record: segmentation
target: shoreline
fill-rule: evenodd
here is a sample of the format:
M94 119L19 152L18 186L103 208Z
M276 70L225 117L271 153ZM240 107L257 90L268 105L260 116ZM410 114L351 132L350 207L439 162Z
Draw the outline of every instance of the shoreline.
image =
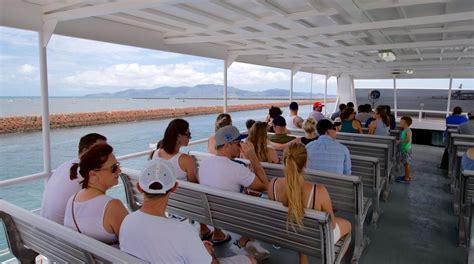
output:
M199 107L179 108L166 108L142 110L106 111L81 113L59 114L50 114L50 129L90 126L107 124L120 123L149 120L157 120L169 118L175 118L188 116L203 115L217 113L221 113L224 106L197 106ZM41 131L42 127L42 116L16 116L14 117L6 117L0 118L0 134L6 134L24 132ZM249 104L241 105L236 105L228 106L228 112L234 112L263 109L267 109L272 106L286 107L290 104L287 102L276 102L272 103ZM314 100L295 100L300 105L308 105L316 101L322 102L322 99L316 99ZM334 102L334 99L328 99L327 102Z

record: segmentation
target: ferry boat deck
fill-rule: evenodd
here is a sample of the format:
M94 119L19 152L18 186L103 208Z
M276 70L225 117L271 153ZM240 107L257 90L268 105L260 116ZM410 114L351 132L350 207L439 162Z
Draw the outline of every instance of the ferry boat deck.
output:
M364 233L370 240L359 259L351 259L355 238L342 262L379 263L466 263L469 249L474 253L474 243L469 247L458 247L457 217L453 211L453 196L450 189L451 180L447 178L447 172L438 168L444 148L439 136L446 128L443 119L453 107L451 100L460 96L453 88L453 79L472 79L474 68L474 2L470 0L441 1L437 0L291 0L246 0L236 1L214 0L5 0L0 2L0 26L10 27L38 32L39 66L42 104L43 172L0 181L0 187L11 186L48 178L52 173L48 86L47 47L53 34L223 60L223 112L228 112L227 93L229 67L235 62L287 69L289 74L289 101L293 101L294 76L299 72L325 75L325 103L327 99L327 82L330 77L337 77L337 103L351 101L359 106L354 79L378 80L383 79L393 80L393 102L391 106L397 119L406 112L417 116L412 129L419 131L413 146L414 163L412 171L414 181L409 185L391 184L391 193L387 202L380 203L383 212L376 225L370 225L370 217L364 222ZM448 79L446 106L439 110L397 109L397 79L423 79L441 78ZM275 249L269 244L273 257L261 263L296 263L296 253L285 249ZM120 160L146 156L149 150L122 156ZM444 117L439 119L423 118L425 113L433 113ZM218 249L220 254L228 255L228 245ZM106 244L97 246L107 252L114 252ZM124 262L109 253L109 260ZM323 246L333 248L332 240ZM97 256L102 252L89 247ZM57 249L58 253L66 253L66 249ZM335 214L345 216L341 211Z

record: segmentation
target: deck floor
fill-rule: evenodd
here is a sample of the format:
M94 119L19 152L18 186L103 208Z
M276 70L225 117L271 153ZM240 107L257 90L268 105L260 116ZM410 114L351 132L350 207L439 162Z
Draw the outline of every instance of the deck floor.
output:
M467 255L467 248L457 247L457 233L456 229L457 217L453 215L452 198L448 188L449 180L446 176L446 172L437 168L443 153L442 148L419 145L413 145L414 164L412 168L413 182L409 185L395 183L391 185L392 189L388 201L380 203L383 211L377 226L370 225L370 219L366 219L365 232L371 241L364 251L359 263L368 264L377 263L396 264L401 263L405 264L416 263L466 263ZM264 244L264 247L270 250L272 254L270 258L262 262L266 264L297 263L297 253L282 248L277 250L270 245ZM228 248L230 244L217 248L218 255L230 255ZM351 249L344 259L344 263L350 263Z

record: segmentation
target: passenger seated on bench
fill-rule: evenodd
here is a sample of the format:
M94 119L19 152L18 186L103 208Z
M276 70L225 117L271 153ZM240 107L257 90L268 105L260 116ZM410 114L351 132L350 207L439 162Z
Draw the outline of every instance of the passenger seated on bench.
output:
M468 122L462 123L464 124L459 125L458 129L460 134L473 135L474 135L474 110L471 110L468 114L468 118L469 118Z
M347 107L346 104L342 103L338 105L339 110L336 112L334 112L331 116L331 118L334 122L335 120L335 119L339 117L343 110Z
M365 124L369 118L371 118L373 115L372 108L370 104L359 105L359 110L355 117L355 119L360 121L362 123L360 124Z
M255 259L251 256L239 255L224 259L217 259L212 245L209 241L201 241L194 227L188 224L184 224L172 219L168 219L165 214L170 194L178 188L175 172L170 163L162 159L156 159L149 162L141 173L137 188L144 193L144 199L142 207L125 218L120 229L120 249L125 252L151 263L184 263L256 263Z
M280 108L275 106L271 106L269 109L269 112L265 120L265 121L268 125L268 132L275 132L273 129L273 119L278 116L281 116L283 112L282 111Z
M382 136L389 136L390 134L390 120L388 116L387 115L386 110L384 106L378 106L376 109L374 116L375 120L371 122L368 133L370 134Z
M215 132L216 132L221 128L230 125L232 125L232 120L230 115L226 113L222 113L217 116L215 123ZM208 138L208 145L207 149L208 153L216 154L217 153L215 147L215 135L213 135Z
M250 128L256 123L256 121L252 119L248 119L246 122L246 125L247 131L251 129Z
M246 188L259 192L267 191L268 179L256 155L253 144L249 142L241 142L242 137L236 127L232 126L228 126L218 130L215 135L217 150L217 155L208 158L202 161L199 170L199 178L200 184L215 187L224 190L238 193L243 191ZM246 250L250 253L255 253L256 259L263 259L269 256L270 253L259 244L247 237L242 237L230 248L235 252L241 254ZM215 228L212 240L215 245L225 243L231 239L230 235L223 233L221 229ZM249 161L252 171L244 165L232 160L240 155L241 151Z
M77 179L71 180L70 177L70 170L74 163L78 163L80 161L80 157L94 145L100 143L106 143L106 137L96 133L91 133L82 137L79 142L78 153L78 157L72 159L60 165L49 178L44 189L41 208L41 215L46 218L62 225L64 224L64 216L68 199L73 195L81 190L81 182L83 178L79 174Z
M163 138L158 145L156 150L152 153L152 159L157 159L161 158L167 160L171 163L178 180L184 180L196 183L198 182L197 178L196 167L193 159L188 155L180 152L180 148L188 146L191 137L191 133L189 129L189 123L183 119L174 119L169 124L165 131Z
M326 105L324 105L319 102L314 102L313 106L313 110L310 114L309 117L314 119L318 122L326 117L322 114L322 108Z
M461 165L462 170L474 170L474 148L469 148L465 153L462 158Z
M293 225L296 224L300 227L304 227L302 221L304 217L304 208L313 209L326 212L330 214L334 233L334 243L351 231L351 226L350 222L342 218L335 217L332 206L331 200L327 190L323 185L310 183L304 180L304 168L307 162L307 152L305 146L299 143L292 143L284 152L284 170L285 178L273 178L268 187L268 193L269 199L281 202L288 207L288 213L287 224ZM298 252L300 263L308 263L307 255Z
M302 118L298 116L298 111L299 107L297 102L291 102L289 106L289 110L290 112L288 116L286 118L286 122L288 126L288 128L293 129L297 129L302 127L298 127L295 119L297 118L301 119Z
M351 175L351 163L350 154L348 148L335 140L336 136L336 130L331 121L325 119L318 122L316 127L319 134L320 135L318 140L311 142L306 146L308 153L308 163L307 165L309 169L318 170L340 174Z
M279 158L275 149L269 145L267 134L267 123L263 122L256 122L249 131L249 135L246 141L251 142L254 148L257 157L260 162L279 163ZM247 159L247 157L242 153L243 158Z
M275 143L284 144L289 142L295 139L297 137L290 136L286 134L288 134L288 130L286 128L286 120L282 116L278 116L273 119L273 128L275 132L275 134L270 134L268 137L270 141Z
M383 106L385 107L388 118L389 116L390 122L390 129L395 129L396 127L396 122L395 117L392 113L391 111L391 107L388 105Z
M300 139L302 144L306 145L311 142L318 139L318 136L316 132L316 122L314 119L310 118L308 118L304 123L303 128L305 132L305 136Z
M113 154L113 148L107 144L98 144L94 146L82 156L79 163L75 163L70 169L71 179L76 179L78 175L78 171L83 176L82 185L82 190L72 196L68 201L65 214L64 225L74 230L107 244L116 244L118 241L120 226L128 212L120 200L110 197L105 194L108 189L118 184L118 177L121 172L120 165Z
M452 115L451 115L446 118L446 122L447 126L449 124L457 125L462 124L468 121L468 119L463 115L462 114L462 108L458 106L457 106L453 108Z
M341 120L341 125L337 127L337 131L341 132L352 133L363 133L362 128L360 121L356 120L355 117L355 112L353 108L349 107L347 107L341 114L340 116Z

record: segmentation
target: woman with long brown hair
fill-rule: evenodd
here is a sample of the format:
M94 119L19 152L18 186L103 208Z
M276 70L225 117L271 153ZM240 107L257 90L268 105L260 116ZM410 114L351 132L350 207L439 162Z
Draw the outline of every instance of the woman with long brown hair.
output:
M337 130L338 132L357 133L363 133L362 127L360 121L356 120L355 117L356 114L354 109L350 107L346 107L340 115L341 122L341 126L337 126Z
M118 243L118 239L120 227L123 220L128 213L121 201L106 195L106 191L118 184L118 177L121 172L120 165L113 154L113 148L107 144L99 144L94 146L81 156L80 162L73 165L70 170L70 177L72 181L78 177L78 171L83 178L82 183L82 190L71 197L68 201L66 208L64 222L65 226L105 243L110 244L114 244Z
M253 144L258 160L261 162L279 163L279 159L276 150L269 146L268 147L267 126L267 122L257 122L249 129L249 137L246 139ZM243 158L247 158L243 155L242 156Z
M374 116L375 120L370 123L369 128L369 134L379 135L383 136L387 136L390 135L390 121L389 117L386 112L386 110L384 106L378 106L376 109Z
M268 193L269 199L282 202L288 209L288 214L287 223L293 225L303 226L304 210L306 208L326 212L330 214L334 235L334 244L342 237L350 233L351 229L350 222L342 218L335 217L330 197L325 187L319 184L313 184L304 180L304 168L307 162L307 152L305 146L300 143L293 143L284 152L285 178L274 178L269 182ZM306 255L302 253L298 253L300 263L308 263L308 259Z

